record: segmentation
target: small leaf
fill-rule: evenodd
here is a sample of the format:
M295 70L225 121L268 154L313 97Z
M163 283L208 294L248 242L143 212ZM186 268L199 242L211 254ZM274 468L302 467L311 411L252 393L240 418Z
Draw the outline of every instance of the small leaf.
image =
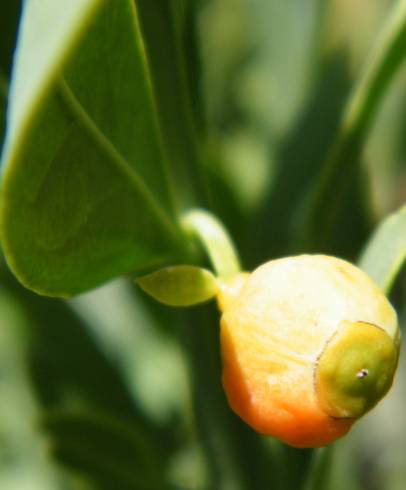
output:
M158 301L169 306L189 306L204 302L209 300L215 296L218 288L216 278L212 273L205 269L193 266L182 265L165 268L137 279L137 282L142 289Z
M376 229L365 249L359 261L360 267L370 275L385 292L389 291L406 258L406 204L398 211L388 216Z

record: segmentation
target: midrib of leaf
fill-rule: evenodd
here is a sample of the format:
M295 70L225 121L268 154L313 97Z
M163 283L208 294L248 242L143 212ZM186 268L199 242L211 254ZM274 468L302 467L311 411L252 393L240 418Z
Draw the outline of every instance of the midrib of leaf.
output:
M66 80L62 80L59 86L59 92L70 114L87 133L93 143L97 145L110 163L116 167L119 172L125 175L135 191L142 197L150 211L156 216L163 226L175 239L179 240L179 232L167 213L163 209L157 201L149 188L134 168L122 155L111 141L101 130L82 105L69 86Z

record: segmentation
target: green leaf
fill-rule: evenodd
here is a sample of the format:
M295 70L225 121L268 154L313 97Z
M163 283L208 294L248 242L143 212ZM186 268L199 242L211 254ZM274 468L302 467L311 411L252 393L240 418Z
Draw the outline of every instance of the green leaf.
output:
M372 124L390 83L398 72L405 58L406 34L406 0L399 0L388 20L381 34L347 103L337 134L336 139L327 158L323 169L310 196L304 220L304 247L318 242L314 237L326 236L332 228L337 226L336 218L341 207L348 199L347 191L356 169L360 164L362 150Z
M375 230L360 258L359 263L360 267L372 277L375 281L385 292L389 291L406 258L406 206L403 206L400 210L390 215L385 219L381 223Z
M205 180L194 104L196 97L196 80L189 80L187 71L193 68L189 55L193 50L193 34L194 20L191 16L194 1L185 0L135 0L139 16L141 29L143 33L151 76L151 80L156 100L160 125L167 157L176 176L177 190L175 197L181 209L205 203L206 199Z
M171 306L189 306L208 301L214 297L218 289L216 278L212 273L205 269L193 266L182 265L178 266L168 267L157 271L145 276L138 278L137 282L144 291L161 303Z
M142 490L165 489L165 468L155 462L159 460L158 449L149 445L148 439L142 438L127 424L110 416L106 416L93 413L79 414L58 411L45 414L42 419L42 425L48 432L52 433L54 438L51 442L51 450L55 457L65 464L88 475L98 484L97 488L124 490L138 489Z
M71 403L65 393L70 393L72 398L81 407L93 410L102 405L105 410L127 419L133 418L146 427L151 427L151 423L134 401L116 366L112 364L106 355L100 351L88 330L87 324L78 317L65 301L41 297L21 287L2 264L0 271L0 284L18 303L20 311L24 314L30 326L30 340L27 355L31 379L42 404L47 410L62 406L66 403Z
M21 0L14 0L9 2L5 2L2 6L1 12L0 43L0 71L5 78L7 78L10 71L12 61L12 57L16 34L21 5Z
M34 490L50 490L59 488L55 468L52 463L44 452L42 447L43 439L33 421L38 418L40 410L39 404L31 385L27 370L27 351L30 335L30 326L18 302L2 283L0 289L1 326L0 331L0 370L2 374L0 386L0 448L0 488L8 489L27 488Z
M1 149L3 141L5 127L6 109L7 100L8 84L7 80L0 70L0 149Z
M16 304L18 311L29 327L23 361L29 375L30 386L34 390L39 406L34 418L40 417L47 436L51 438L55 456L67 463L59 452L68 453L70 466L91 476L97 475L104 462L103 458L112 453L118 455L130 448L128 459L121 458L120 467L124 465L130 474L129 461L136 451L140 454L131 462L134 479L143 468L152 473L153 466L165 469L176 444L174 434L161 424L155 423L134 395L119 369L110 357L99 347L86 322L77 316L65 301L38 296L20 286L1 264L0 273L0 285L7 293L7 301L12 305ZM91 459L83 467L82 457ZM96 447L102 463L97 462L96 452ZM171 421L171 429L177 430L177 425ZM143 454L150 462L144 464ZM85 437L81 444L77 442L80 437ZM90 463L95 463L96 467L92 467Z
M113 277L162 263L179 247L180 232L175 223L165 163L162 153L148 70L135 7L131 0L81 0L57 2L50 0L33 0L25 4L10 96L9 123L4 155L2 202L0 214L2 242L6 258L14 273L24 285L40 293L58 296L68 296L96 286Z
M288 254L304 253L303 247L299 244L298 223L304 210L303 205L307 195L316 183L331 144L337 132L338 124L344 101L348 94L351 81L343 54L334 52L327 59L323 59L306 105L291 131L284 140L278 155L275 176L268 191L268 196L260 215L260 220L253 222L251 235L252 247L260 251L262 262L270 258ZM353 244L353 235L348 241ZM349 216L354 217L354 212Z
M12 57L16 34L20 11L20 0L15 0L11 2L7 2L2 6L0 24L0 108L0 151L2 146L5 126L6 105L7 99L9 80L9 75L11 67Z

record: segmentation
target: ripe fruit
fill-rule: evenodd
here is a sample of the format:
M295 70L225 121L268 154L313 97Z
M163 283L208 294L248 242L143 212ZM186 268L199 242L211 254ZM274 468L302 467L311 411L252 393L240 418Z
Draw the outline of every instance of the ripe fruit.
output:
M223 383L229 403L235 412L258 432L276 437L295 447L321 447L344 435L350 428L354 421L375 405L390 388L397 365L400 339L396 313L384 295L366 274L350 263L333 257L303 255L270 261L249 274L245 273L237 276L230 282L222 284L218 300L222 311L221 334L223 365Z

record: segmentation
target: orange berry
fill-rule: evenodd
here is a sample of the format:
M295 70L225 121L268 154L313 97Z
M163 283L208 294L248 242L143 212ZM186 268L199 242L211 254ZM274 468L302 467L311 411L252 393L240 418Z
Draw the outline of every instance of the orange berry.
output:
M354 421L378 402L391 386L397 363L399 346L399 333L396 314L384 295L368 276L355 266L337 258L319 255L311 256L304 255L271 261L261 266L252 273L238 276L231 283L220 286L219 305L223 312L221 322L221 341L223 364L223 383L230 406L245 421L258 432L276 437L290 445L298 447L319 447L324 446L347 433Z

